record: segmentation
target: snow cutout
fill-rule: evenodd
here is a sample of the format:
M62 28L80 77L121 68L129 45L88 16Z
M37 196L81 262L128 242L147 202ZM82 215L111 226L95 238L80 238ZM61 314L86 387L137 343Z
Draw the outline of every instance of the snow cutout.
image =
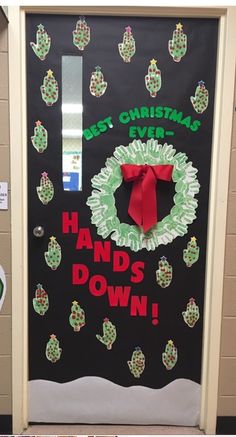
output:
M140 424L157 424L191 426L197 426L199 422L200 398L200 385L193 381L186 379L177 379L161 389L154 389L142 386L123 387L103 378L90 376L65 383L60 383L44 380L33 380L29 382L29 422L74 423Z

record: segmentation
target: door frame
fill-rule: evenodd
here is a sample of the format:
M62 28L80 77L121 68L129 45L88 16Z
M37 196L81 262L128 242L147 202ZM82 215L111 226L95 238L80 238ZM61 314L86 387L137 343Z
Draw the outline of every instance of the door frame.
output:
M219 34L216 77L212 159L209 206L206 269L204 322L203 339L202 377L200 427L207 434L215 434L217 411L222 307L224 266L226 223L230 154L232 127L235 72L236 7L135 7L131 6L111 7L96 6L92 7L72 6L67 7L53 6L39 6L29 7L9 6L9 75L10 111L11 180L12 254L12 333L12 382L13 434L20 434L28 425L28 302L27 229L27 170L26 83L25 17L27 13L46 13L85 15L122 15L149 16L219 18Z

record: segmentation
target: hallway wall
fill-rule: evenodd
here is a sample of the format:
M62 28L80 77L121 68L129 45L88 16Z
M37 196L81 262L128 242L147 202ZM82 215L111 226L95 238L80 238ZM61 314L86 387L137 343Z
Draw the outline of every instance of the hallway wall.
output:
M0 315L0 415L10 415L12 411L11 380L11 358L12 354L11 347L11 232L10 209L6 210L0 210L0 262L6 274L7 284L7 293ZM8 39L7 20L0 9L0 182L6 181L10 183L10 149L9 126L9 102L8 79Z

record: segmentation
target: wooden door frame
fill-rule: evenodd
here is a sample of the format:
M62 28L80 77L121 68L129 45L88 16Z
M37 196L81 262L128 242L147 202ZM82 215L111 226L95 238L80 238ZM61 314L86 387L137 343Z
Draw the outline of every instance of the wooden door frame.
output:
M61 7L52 6L32 7L9 6L9 64L11 175L12 255L12 355L13 417L13 434L20 434L28 425L28 391L27 387L28 377L28 277L27 255L27 169L26 88L25 19L26 13L46 13L85 15L122 15L149 16L219 18L219 34L214 118L212 164L211 174L209 208L204 319L200 427L207 434L214 434L216 426L220 348L224 263L228 185L233 111L233 96L235 73L236 7L127 7L81 7L77 6Z

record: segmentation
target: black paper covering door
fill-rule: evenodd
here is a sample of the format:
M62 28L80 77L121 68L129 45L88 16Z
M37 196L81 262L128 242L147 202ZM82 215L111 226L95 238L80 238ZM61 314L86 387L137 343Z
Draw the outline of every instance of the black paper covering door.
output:
M27 96L28 120L29 269L29 421L35 422L149 424L197 425L199 421L205 264L206 256L208 204L218 23L216 19L165 18L27 15ZM82 56L83 135L82 144L82 191L64 191L62 170L62 58L66 55ZM33 229L38 226L44 228L44 237L33 236ZM29 43L36 42L36 31L39 37L37 47Z

